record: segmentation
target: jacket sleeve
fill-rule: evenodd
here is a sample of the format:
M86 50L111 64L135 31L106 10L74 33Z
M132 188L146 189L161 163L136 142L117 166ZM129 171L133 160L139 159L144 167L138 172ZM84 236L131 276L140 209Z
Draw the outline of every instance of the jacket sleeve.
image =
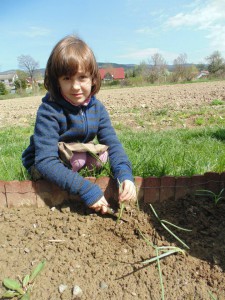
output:
M122 145L118 138L114 129L111 123L109 115L102 103L100 106L100 119L98 133L98 141L102 144L109 146L109 158L112 171L115 178L122 182L127 179L134 181L132 174L132 167L127 155L126 154Z
M35 126L34 135L35 161L35 168L41 173L43 177L59 186L61 188L71 194L79 194L87 206L89 206L93 204L101 198L103 194L100 188L96 185L92 183L88 180L80 176L78 172L74 172L68 168L60 161L58 151L58 143L59 139L60 129L58 118L59 114L53 106L43 103L39 109L37 113L37 118Z

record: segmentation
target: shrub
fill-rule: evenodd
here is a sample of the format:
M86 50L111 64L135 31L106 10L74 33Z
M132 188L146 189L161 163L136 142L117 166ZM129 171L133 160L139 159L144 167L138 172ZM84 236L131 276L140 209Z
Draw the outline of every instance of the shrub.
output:
M0 95L4 95L8 94L8 91L4 83L2 82L0 82Z
M17 90L21 90L19 89L25 90L27 86L26 81L25 79L20 79L22 80L15 80L14 85L15 83L15 89Z

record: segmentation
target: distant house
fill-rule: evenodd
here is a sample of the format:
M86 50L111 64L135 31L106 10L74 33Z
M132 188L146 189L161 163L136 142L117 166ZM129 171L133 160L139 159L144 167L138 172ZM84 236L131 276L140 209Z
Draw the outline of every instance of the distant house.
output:
M205 70L203 70L197 75L197 79L199 79L203 77L208 77L209 75L209 71Z
M14 83L16 79L17 80L18 79L18 75L15 73L9 73L7 74L0 74L0 82L3 82L7 88L10 88L14 87Z
M26 82L27 88L32 88L34 83L35 84L36 84L36 80L35 79L31 79L31 77L27 77L29 78L26 78Z
M105 68L107 69L100 68L99 70L101 77L102 80L105 81L121 80L125 79L125 75L124 68Z

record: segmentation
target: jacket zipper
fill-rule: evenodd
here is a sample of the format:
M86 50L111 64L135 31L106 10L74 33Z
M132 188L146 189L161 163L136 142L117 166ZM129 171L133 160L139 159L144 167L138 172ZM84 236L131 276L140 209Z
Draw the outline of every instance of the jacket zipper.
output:
M87 119L85 111L81 106L81 114L84 126L84 132L85 136L84 141L86 140L88 131L87 129L88 129Z

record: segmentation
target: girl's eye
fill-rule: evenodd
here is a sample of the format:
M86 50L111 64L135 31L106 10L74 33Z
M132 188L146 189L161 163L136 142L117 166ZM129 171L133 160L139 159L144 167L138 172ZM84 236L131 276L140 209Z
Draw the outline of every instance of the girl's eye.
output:
M66 76L62 78L64 79L62 80L70 80L70 77Z
M90 79L91 79L90 76L86 75L81 75L79 78L80 82L87 83L89 83Z

